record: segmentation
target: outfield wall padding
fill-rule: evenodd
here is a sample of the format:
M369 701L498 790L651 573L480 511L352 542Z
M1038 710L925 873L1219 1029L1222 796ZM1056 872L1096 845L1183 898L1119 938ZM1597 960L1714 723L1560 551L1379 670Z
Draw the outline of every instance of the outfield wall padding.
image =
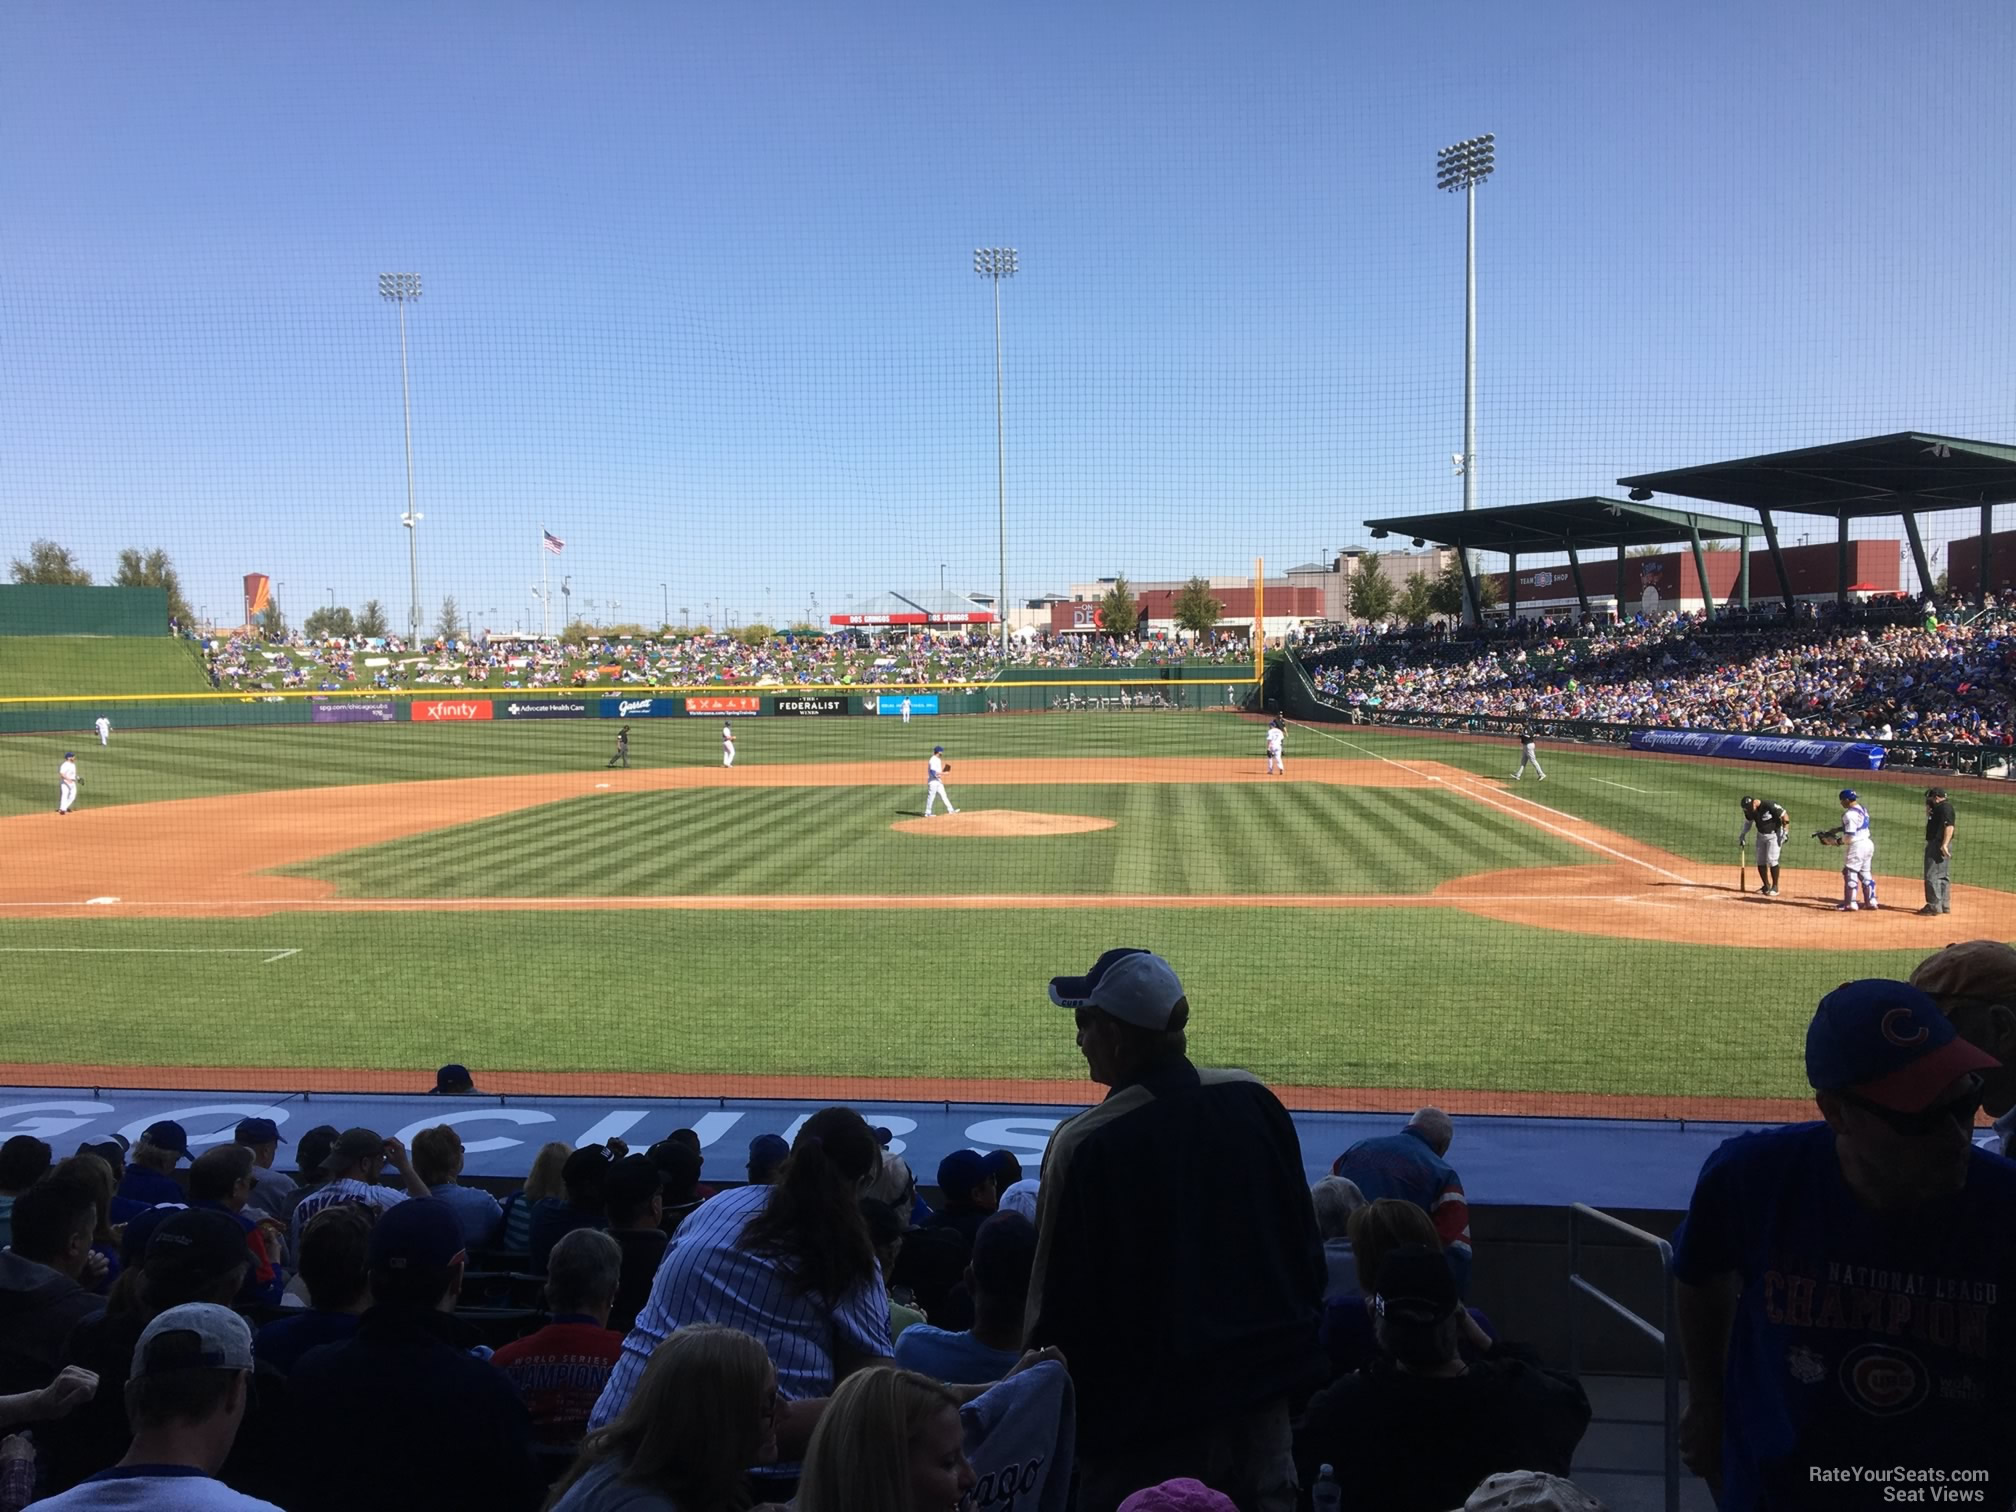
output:
M90 587L38 584L0 585L0 636L79 636L164 637L169 634L167 592L159 587Z

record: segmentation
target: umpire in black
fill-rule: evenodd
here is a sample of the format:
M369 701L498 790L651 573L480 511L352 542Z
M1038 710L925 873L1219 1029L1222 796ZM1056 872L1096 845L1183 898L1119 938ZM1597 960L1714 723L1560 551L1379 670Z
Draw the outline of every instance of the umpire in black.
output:
M1954 807L1943 787L1931 787L1925 792L1926 821L1923 877L1925 904L1918 912L1922 915L1944 915L1950 913L1950 857L1956 822Z
M629 767L629 754L630 728L626 723L617 732L615 752L606 765L611 768L618 766Z

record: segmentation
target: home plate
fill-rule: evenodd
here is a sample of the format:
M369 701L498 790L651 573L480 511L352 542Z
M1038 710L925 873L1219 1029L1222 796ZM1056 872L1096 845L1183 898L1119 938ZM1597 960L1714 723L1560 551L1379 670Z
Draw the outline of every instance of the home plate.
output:
M113 896L101 896L86 900L86 905L112 905L121 902L120 898Z

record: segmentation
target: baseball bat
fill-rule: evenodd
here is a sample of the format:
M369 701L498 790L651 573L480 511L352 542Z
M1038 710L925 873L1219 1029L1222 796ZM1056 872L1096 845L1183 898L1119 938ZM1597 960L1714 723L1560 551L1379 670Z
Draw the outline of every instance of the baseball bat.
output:
M1739 843L1739 892L1747 895L1747 871L1741 845Z

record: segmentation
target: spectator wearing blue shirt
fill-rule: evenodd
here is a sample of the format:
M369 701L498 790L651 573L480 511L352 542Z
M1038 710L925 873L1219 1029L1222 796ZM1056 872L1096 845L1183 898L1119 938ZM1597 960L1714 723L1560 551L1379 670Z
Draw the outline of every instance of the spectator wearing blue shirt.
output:
M1036 1243L1036 1230L1028 1220L1014 1213L995 1213L978 1227L965 1277L975 1316L972 1328L955 1332L921 1322L905 1330L895 1343L895 1364L953 1385L986 1384L1005 1378L1020 1359L1025 1308Z
M1368 1202L1390 1197L1412 1202L1429 1215L1462 1294L1468 1294L1472 1256L1467 1198L1459 1176L1445 1158L1453 1140L1453 1123L1440 1108L1425 1107L1417 1111L1399 1134L1362 1140L1348 1148L1333 1164L1332 1174L1352 1180Z
M287 1374L307 1352L322 1345L349 1341L356 1336L359 1319L369 1305L368 1242L378 1211L360 1204L340 1204L313 1215L301 1239L300 1275L309 1295L310 1309L295 1310L260 1327L254 1340L255 1356Z
M185 1192L172 1174L181 1160L190 1155L186 1132L180 1123L170 1120L163 1120L150 1125L130 1153L118 1193L118 1197L147 1206L185 1202Z
M463 1143L452 1125L442 1124L415 1134L412 1149L414 1165L430 1194L448 1203L460 1222L466 1246L473 1249L488 1246L499 1229L503 1210L495 1198L479 1188L461 1186L457 1179L463 1170L465 1155Z
M1847 984L1823 998L1806 1034L1806 1069L1823 1120L1737 1136L1709 1156L1674 1244L1680 1333L1691 1389L1681 1440L1687 1462L1717 1490L1722 1511L1878 1504L1883 1487L1851 1482L1856 1467L1899 1466L1981 1475L1985 1505L2006 1506L2016 1490L2016 1256L2016 1166L1972 1144L1983 1079L1999 1063L1958 1035L1930 997L1905 983L1873 980Z

